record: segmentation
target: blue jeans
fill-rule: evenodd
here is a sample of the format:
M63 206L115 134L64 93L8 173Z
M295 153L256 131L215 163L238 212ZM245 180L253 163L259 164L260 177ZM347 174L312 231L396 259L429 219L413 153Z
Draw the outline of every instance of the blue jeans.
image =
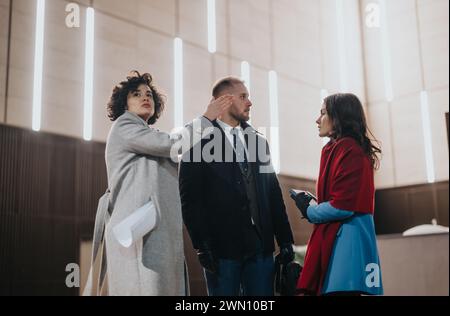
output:
M204 270L208 289L208 295L213 296L237 296L241 295L248 296L274 296L273 288L274 276L274 262L273 255L264 256L260 254L244 260L219 259L219 273L216 275Z

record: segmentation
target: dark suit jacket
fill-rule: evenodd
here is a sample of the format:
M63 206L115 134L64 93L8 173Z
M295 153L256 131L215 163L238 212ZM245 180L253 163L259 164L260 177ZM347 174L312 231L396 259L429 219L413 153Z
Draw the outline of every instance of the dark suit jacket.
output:
M180 167L179 180L183 219L191 238L194 248L199 249L204 241L209 243L214 254L219 258L237 259L242 258L244 247L243 243L245 230L252 225L244 181L237 162L224 162L226 150L234 152L224 133L216 121L212 121L216 132L204 139L184 155ZM272 168L271 172L260 172L260 168L270 168L270 161L262 162L252 149L249 153L250 166L254 172L259 212L254 220L260 237L263 243L263 253L274 253L274 236L279 244L293 243L293 238L278 180ZM247 124L243 122L242 127L251 131L246 139L247 144L252 136L256 142L256 148L264 151L269 155L269 147L266 139ZM198 162L192 162L196 151L207 150L216 155L219 161L205 162L204 157Z

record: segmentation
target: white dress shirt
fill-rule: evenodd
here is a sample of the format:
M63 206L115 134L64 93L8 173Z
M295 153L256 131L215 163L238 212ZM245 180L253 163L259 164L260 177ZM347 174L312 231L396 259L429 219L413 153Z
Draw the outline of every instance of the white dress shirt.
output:
M233 148L234 148L233 135L231 132L233 128L233 127L226 123L218 119L217 118L217 122L224 131L225 134L228 140L232 147ZM245 152L248 158L248 152L246 142L244 136L242 127L239 125L235 127L234 128L238 130L238 135L241 141L244 146Z

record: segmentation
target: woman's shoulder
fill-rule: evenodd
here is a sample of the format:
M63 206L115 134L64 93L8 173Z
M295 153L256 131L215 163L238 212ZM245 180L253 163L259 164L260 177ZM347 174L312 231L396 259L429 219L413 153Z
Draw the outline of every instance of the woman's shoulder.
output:
M364 152L361 146L360 145L354 138L350 137L343 137L335 141L335 150L342 152L349 153L360 154L364 154Z
M139 126L148 127L142 119L141 119L136 115L127 111L124 112L124 113L117 118L114 122L111 127L111 132L116 133L120 133L121 130L128 130L130 126L131 125L135 125Z
M135 114L128 111L126 111L121 115L119 116L115 122L117 125L121 125L125 124L134 123L145 125L147 125L139 116Z
M343 146L348 147L359 146L357 142L354 138L345 136L347 137L342 137L336 140L336 146Z

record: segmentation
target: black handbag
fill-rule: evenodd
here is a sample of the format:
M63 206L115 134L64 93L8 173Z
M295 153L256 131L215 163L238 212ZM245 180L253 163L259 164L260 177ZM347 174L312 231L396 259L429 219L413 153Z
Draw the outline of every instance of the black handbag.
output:
M275 258L275 291L277 295L284 296L294 296L298 294L297 291L296 286L302 270L302 266L296 261L292 261L286 264L281 264L281 256L278 254Z

